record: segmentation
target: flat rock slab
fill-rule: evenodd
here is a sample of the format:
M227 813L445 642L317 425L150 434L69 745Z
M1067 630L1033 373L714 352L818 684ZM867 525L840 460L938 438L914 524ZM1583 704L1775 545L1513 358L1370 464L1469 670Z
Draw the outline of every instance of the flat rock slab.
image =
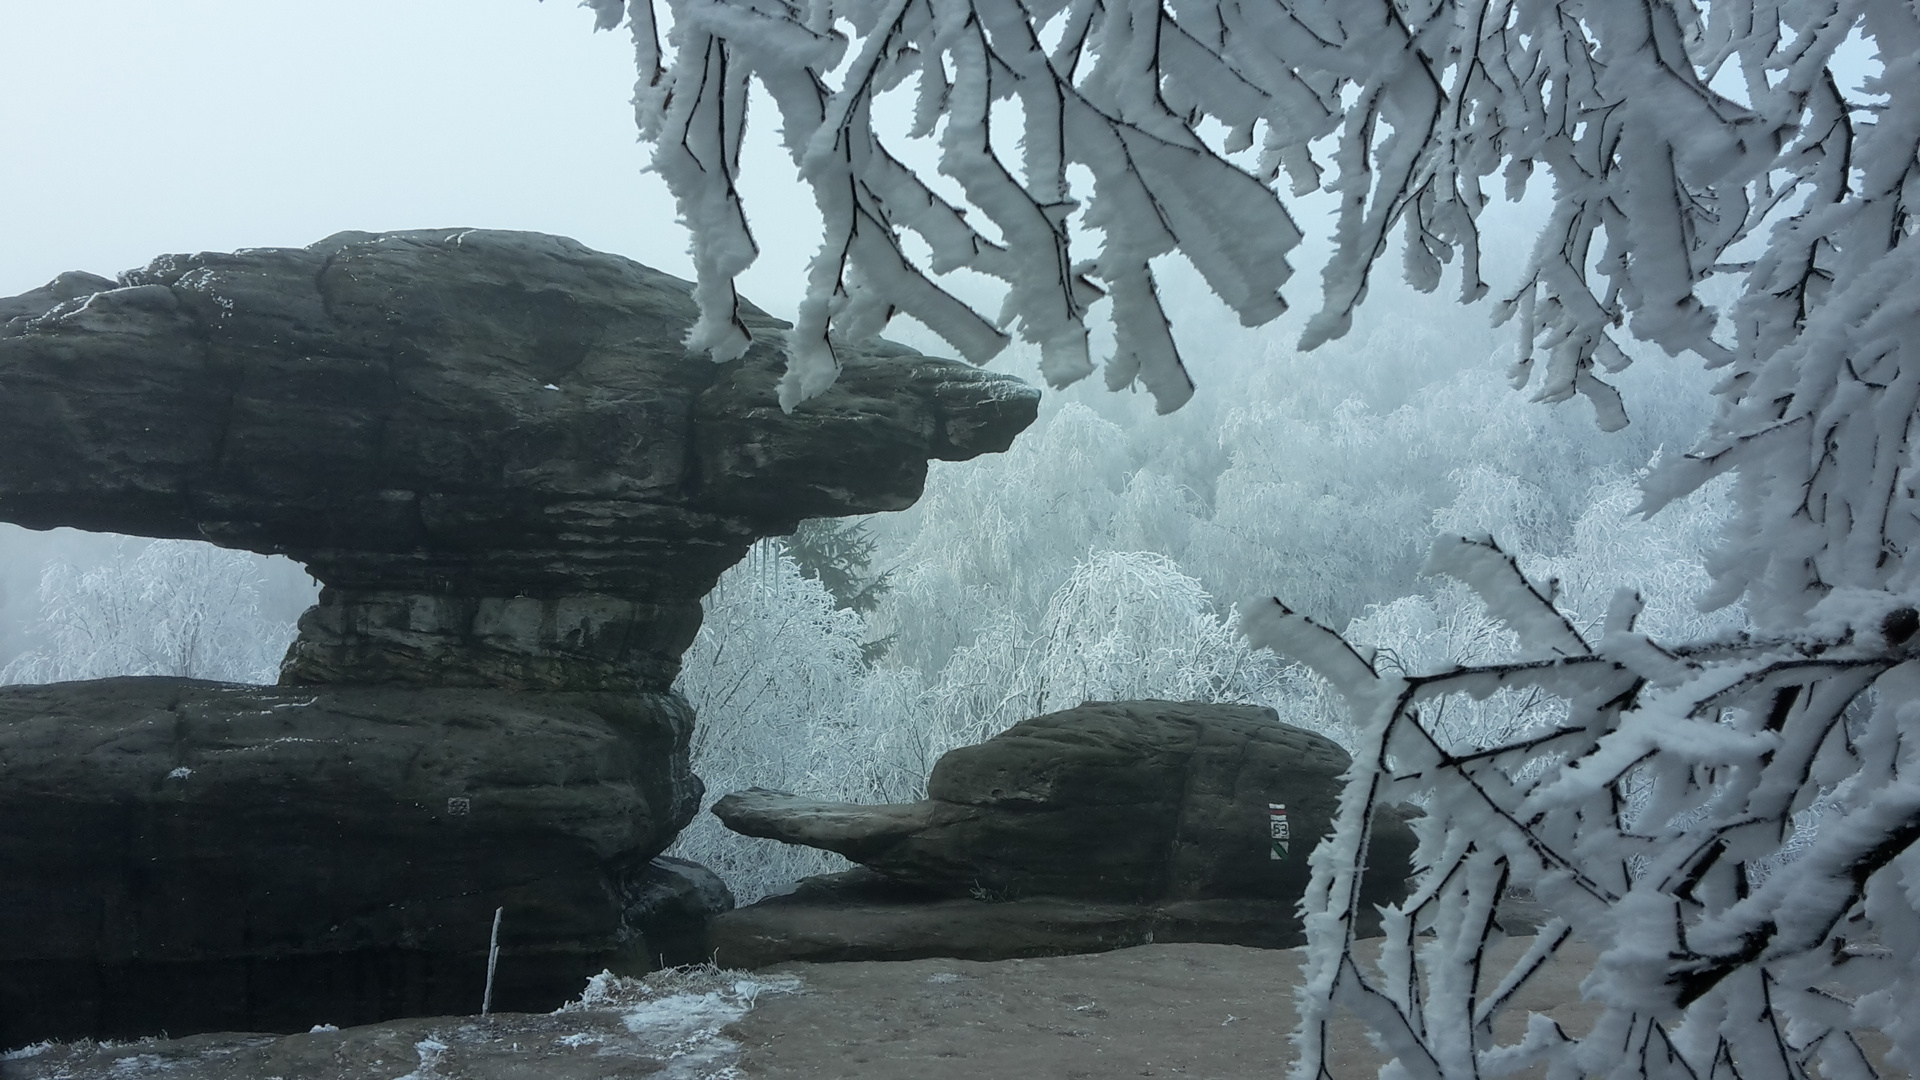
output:
M891 885L874 872L862 869L805 881L797 891L718 915L707 923L708 943L719 965L757 970L785 962L886 961L946 957L983 961L1101 952L1158 942L1214 942L1280 949L1305 943L1292 903L1246 900L1180 901L1153 903L1096 902L1051 896L999 901L932 897Z
M1214 944L1157 944L1101 954L983 963L955 960L782 966L804 979L804 993L767 1000L730 1032L743 1044L742 1074L772 1080L896 1080L977 1080L1009 1076L1029 1080L1096 1080L1135 1076L1262 1080L1285 1076L1293 1061L1294 996L1302 965L1301 950L1261 950ZM1594 954L1576 947L1550 966L1522 996L1523 1006L1544 1011L1574 1035L1586 1031L1598 1011L1579 1000L1578 983L1590 968ZM1333 1030L1334 1058L1344 1078L1372 1077L1384 1061L1357 1021L1344 1017ZM1517 939L1497 945L1498 958L1516 959L1532 939ZM1518 1037L1524 1018L1508 1017L1502 1036Z
M1216 1080L1272 1080L1290 1067L1301 952L1202 944L1157 944L1095 955L992 962L953 960L782 966L800 982L796 993L760 993L749 1012L709 1037L665 1024L664 1009L630 1027L623 1014L497 1017L490 1034L474 1017L422 1020L273 1040L241 1036L150 1042L110 1048L58 1047L0 1065L3 1080L121 1080L149 1075L184 1080L255 1080L274 1075L305 1080L390 1079L420 1069L419 1043L430 1037L447 1046L429 1074L436 1080L491 1080L512 1076L572 1078L765 1078L769 1080L981 1080L1106 1080L1111 1077L1204 1077ZM1578 984L1593 963L1593 953L1571 945L1520 996L1520 1007L1545 1012L1574 1035L1586 1031L1596 1011L1579 1000ZM1383 1060L1356 1022L1345 1018L1332 1032L1341 1077L1372 1077ZM1523 937L1498 944L1495 955L1511 961L1531 942ZM690 1052L673 1060L654 1047L671 1046L684 1039ZM1504 1038L1516 1035L1524 1017L1513 1015L1499 1029Z
M129 1080L140 1077L166 1077L181 1080L367 1080L409 1077L415 1080L639 1080L731 1076L741 1047L722 1030L749 1010L758 995L793 991L800 984L792 975L752 981L708 969L688 973L664 972L645 981L599 978L590 983L587 1000L547 1014L497 1013L490 1017L458 1016L426 1018L284 1036L220 1033L177 1039L145 1039L117 1044L37 1045L0 1060L3 1080Z

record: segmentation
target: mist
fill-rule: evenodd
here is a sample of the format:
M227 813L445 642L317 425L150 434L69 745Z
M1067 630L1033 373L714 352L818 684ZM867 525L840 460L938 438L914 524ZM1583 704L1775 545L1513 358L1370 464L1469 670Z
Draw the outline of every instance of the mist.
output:
M0 295L22 292L75 268L110 276L168 252L304 245L336 231L462 226L554 232L689 278L688 235L633 133L631 48L623 33L590 33L588 16L569 5L500 0L341 4L320 8L201 2L162 8L128 2L79 8L15 5L0 12L0 34L18 57L0 73L0 130L15 150L0 167L9 198L0 201ZM1434 294L1418 293L1382 272L1349 337L1307 356L1291 348L1315 301L1333 201L1317 194L1293 204L1308 241L1294 254L1293 311L1268 326L1244 329L1179 256L1161 259L1162 292L1198 392L1182 412L1158 418L1144 394L1106 392L1091 381L1047 395L1037 441L1062 408L1085 408L1121 431L1132 474L1155 465L1206 503L1231 454L1218 435L1227 413L1252 401L1292 401L1303 415L1353 401L1368 417L1388 417L1430 387L1462 379L1494 408L1514 334L1488 326L1489 305L1460 306L1452 273ZM776 315L793 316L819 223L810 194L792 177L770 107L750 131L744 193L761 256L739 281L742 294ZM0 525L0 666L29 651L43 613L38 588L48 567L65 563L82 572L137 555L145 541ZM1588 440L1615 469L1636 467L1658 446L1677 453L1705 413L1673 413L1673 403L1701 397L1663 391L1665 379L1697 380L1681 361L1652 356L1625 377L1628 410L1645 420L1614 440L1591 433L1591 409L1579 402L1539 409L1560 440ZM1542 209L1529 203L1489 213L1489 274L1496 296L1520 264ZM312 597L313 584L284 560L261 560L263 610L290 622ZM1343 621L1411 583L1393 572L1322 612ZM1581 462L1543 452L1541 466L1577 499L1592 481ZM938 356L952 351L917 322L898 318L888 336ZM1257 583L1253 572L1201 575L1226 605ZM1037 355L1016 345L990 365L1037 382ZM1428 462L1439 478L1475 462L1466 440ZM915 511L896 521L875 520L875 534L906 547ZM1095 355L1111 346L1111 325L1095 319ZM1429 517L1445 494L1443 484L1423 496Z

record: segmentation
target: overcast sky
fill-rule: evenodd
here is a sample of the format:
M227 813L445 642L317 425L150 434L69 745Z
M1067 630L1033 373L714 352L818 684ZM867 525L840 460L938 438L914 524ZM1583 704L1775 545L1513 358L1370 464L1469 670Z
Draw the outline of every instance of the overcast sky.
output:
M627 32L592 33L592 15L569 0L164 0L0 0L0 296L25 291L70 268L111 275L163 253L309 243L336 231L488 226L559 233L682 276L691 276L686 237L660 180L646 173L629 103L634 76ZM781 150L771 107L751 116L742 190L763 255L740 280L742 293L777 314L791 315L802 288L806 260L818 242L818 218ZM1273 328L1277 333L1314 306L1324 245L1313 238L1290 259L1300 272L1286 291L1297 313ZM1185 273L1163 281L1180 329L1192 331L1194 317L1232 321ZM1503 214L1493 214L1488 269L1496 279L1524 266L1525 233L1500 234ZM1310 237L1323 236L1332 200L1287 201ZM1867 54L1842 57L1843 84L1857 85ZM962 284L961 290L992 312L993 299ZM1395 293L1391 273L1375 281Z
M629 103L634 76L627 31L593 33L591 13L566 0L327 0L323 4L238 0L93 0L85 3L0 2L0 296L32 289L69 268L111 275L167 252L304 245L336 231L460 226L526 229L562 234L688 277L687 239L661 181L646 174ZM767 168L753 169L744 186L766 254L742 280L743 293L778 313L791 313L818 218L772 144L772 123L756 132Z
M320 4L268 0L89 0L85 4L0 0L0 279L0 296L22 292L73 268L111 276L165 253L308 244L336 231L450 227L526 229L560 234L689 278L688 240L661 180L647 173L629 105L634 76L628 32L592 32L592 15L569 0L330 0ZM762 256L740 279L741 293L776 314L791 317L803 288L806 261L818 243L818 216L778 142L777 115L763 105L751 115L741 188ZM1286 290L1295 312L1267 331L1290 339L1319 297L1319 271L1332 198L1287 201L1311 239L1290 258L1299 273ZM1191 346L1238 323L1187 270L1169 266L1161 284L1180 338ZM950 355L936 340L901 320L889 336ZM996 311L999 291L954 282L986 314ZM1107 344L1103 304L1094 311L1095 350ZM1188 351L1202 385L1211 347ZM1525 260L1509 251L1489 268L1514 273ZM1009 357L1008 370L1033 378L1032 359ZM1388 273L1378 285L1404 294Z
M337 231L462 226L526 229L562 234L688 277L687 240L661 182L646 174L629 104L634 76L627 33L592 33L592 15L566 0L327 0L315 4L270 0L0 0L0 296L26 291L72 268L111 276L163 253L306 244ZM742 280L743 292L778 313L792 311L817 220L766 130L757 133L764 164L742 186L766 211L755 225L772 248ZM111 556L111 541L86 541L69 529L39 534L0 524L0 665L28 644L21 632L43 561L55 554L86 566ZM311 600L300 587L270 589L269 606L288 619ZM275 586L302 585L304 574L277 575Z

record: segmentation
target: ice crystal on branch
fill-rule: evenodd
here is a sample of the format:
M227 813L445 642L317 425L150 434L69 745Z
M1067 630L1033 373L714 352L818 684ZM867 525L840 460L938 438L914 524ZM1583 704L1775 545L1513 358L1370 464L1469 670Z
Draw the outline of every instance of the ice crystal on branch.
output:
M1192 389L1158 296L1150 260L1179 249L1249 326L1285 311L1278 289L1292 273L1283 255L1301 236L1268 184L1195 132L1203 116L1226 122L1231 146L1246 146L1256 126L1280 117L1297 138L1313 138L1338 121L1336 79L1314 91L1289 76L1277 94L1249 77L1212 42L1241 41L1224 23L1189 31L1155 3L1115 8L1090 0L968 5L916 0L861 0L794 5L777 0L668 0L670 60L661 51L652 4L630 5L642 76L635 102L642 133L657 146L654 161L692 230L702 316L688 344L722 359L737 355L750 339L734 312L733 278L758 254L735 186L750 81L757 81L775 103L786 147L813 192L826 227L794 329L782 399L788 406L829 386L838 370L829 334L864 338L902 311L931 327L971 361L985 362L1017 333L1040 348L1045 377L1060 386L1092 373L1085 320L1091 303L1110 295L1120 338L1106 377L1115 388L1140 382L1167 411L1186 401ZM908 139L937 146L938 170L963 192L965 205L951 203L906 164L873 123L876 98L911 82L915 101ZM962 267L999 281L1005 288L1004 308L990 320L934 279ZM1021 160L1004 161L989 134L1018 102ZM1084 225L1104 235L1097 257L1079 262L1071 255L1070 218L1084 207ZM1090 190L1077 189L1076 166L1092 177ZM926 248L924 259L903 238L909 232ZM614 4L596 3L602 26ZM1303 105L1320 120L1300 125Z
M1310 953L1296 1077L1328 1075L1323 1022L1336 1004L1360 1014L1397 1056L1406 1076L1491 1076L1542 1063L1555 1075L1635 1077L1761 1076L1876 1076L1854 1033L1875 1028L1894 1038L1895 1060L1919 1061L1920 1028L1902 1010L1914 990L1920 909L1920 790L1911 777L1919 732L1913 609L1858 595L1852 625L1833 638L1748 636L1666 648L1633 631L1641 598L1624 589L1611 606L1598 647L1590 646L1537 586L1485 539L1441 537L1429 568L1467 580L1508 626L1559 655L1408 676L1381 671L1332 632L1272 601L1247 616L1250 637L1312 665L1345 693L1361 733L1332 842L1315 850L1308 898ZM1383 920L1388 935L1377 968L1357 959L1352 926L1369 822L1381 805L1410 798L1422 803L1416 891ZM1582 991L1605 1010L1583 1039L1533 1017L1521 1042L1499 1044L1491 1023L1574 931L1598 948L1601 960ZM1470 746L1451 745L1423 715L1456 694L1478 698L1524 688L1563 698L1567 708L1543 724ZM1526 889L1557 915L1510 971L1486 970L1485 945L1505 932L1497 906L1510 888Z
M724 359L745 347L731 282L756 254L735 184L749 84L763 86L825 221L781 394L789 407L834 379L833 335L856 339L909 312L978 362L1016 333L1041 347L1043 373L1058 385L1090 374L1085 316L1104 295L1117 333L1109 386L1143 385L1169 410L1192 392L1152 277L1153 259L1178 251L1249 325L1277 316L1298 234L1276 185L1337 196L1332 252L1303 348L1344 335L1394 229L1402 230L1406 279L1429 290L1457 257L1464 300L1484 294L1478 225L1493 185L1516 198L1542 170L1551 178L1551 214L1498 318L1519 323L1513 382L1548 403L1584 395L1609 430L1628 422L1620 396L1601 376L1627 366L1622 333L1723 370L1718 417L1693 453L1667 462L1645 482L1649 510L1730 475L1735 503L1706 603L1747 602L1753 634L1695 643L1657 642L1633 629L1641 604L1626 592L1586 631L1487 539L1444 539L1431 567L1469 583L1519 638L1514 660L1427 674L1395 671L1281 605L1244 610L1252 637L1316 666L1352 703L1360 748L1334 841L1316 849L1301 1077L1322 1072L1321 1021L1336 1001L1359 1011L1396 1055L1396 1076L1479 1077L1546 1063L1552 1076L1873 1075L1853 1030L1877 1027L1893 1041L1892 1066L1920 1070L1920 788L1920 659L1913 654L1920 512L1909 437L1919 400L1920 11L1902 0L1047 0L666 0L671 56L660 49L654 3L627 5L640 53L639 122L694 234L702 317L689 343ZM1377 974L1355 962L1348 937L1367 820L1383 800L1422 798L1420 888L1387 922L1393 934ZM1584 1038L1537 1020L1518 1044L1495 1045L1490 1020L1566 930L1594 941L1602 959L1585 989L1606 1011ZM1464 749L1423 726L1423 703L1523 688L1565 701L1536 731ZM1560 918L1518 969L1483 986L1478 969L1502 891L1525 884ZM873 122L877 102L896 87L917 100L905 141L930 144L961 201L945 200ZM1006 304L993 319L972 310L937 279L962 267L1001 282ZM1869 56L1865 82L1836 75L1842 50ZM1018 123L1020 159L1002 156L993 125ZM1075 229L1099 233L1097 258L1076 259ZM601 26L620 15L620 0L593 0Z
M1608 427L1626 422L1618 394L1595 373L1628 363L1613 335L1621 326L1668 349L1730 359L1695 288L1725 266L1723 255L1797 205L1830 167L1831 137L1802 126L1803 113L1844 125L1851 114L1823 67L1858 17L1827 19L1789 4L1776 10L1805 32L1787 46L1748 3L1412 3L1305 0L1259 4L1085 0L656 0L628 5L640 72L636 115L694 238L702 316L688 343L726 359L750 340L734 314L733 278L758 254L736 186L750 83L768 92L798 173L812 188L826 228L789 346L788 404L830 386L836 370L829 330L860 338L906 311L978 362L997 352L1013 329L1041 348L1043 373L1058 386L1090 374L1085 318L1095 300L1110 296L1118 344L1106 368L1109 386L1145 385L1170 410L1192 392L1156 291L1151 259L1178 250L1249 326L1277 317L1299 233L1274 186L1284 176L1296 196L1321 188L1339 197L1333 256L1323 270L1323 301L1301 342L1307 349L1345 333L1394 228L1404 230L1404 275L1422 290L1438 287L1442 265L1459 257L1464 298L1484 295L1478 223L1492 182L1516 198L1538 167L1553 174L1554 215L1502 317L1518 314L1527 347L1514 373L1525 384L1541 354L1540 397L1588 396ZM1006 304L994 319L976 312L936 279L961 267L1000 281ZM917 172L899 143L926 143L963 198L950 202ZM875 103L894 90L913 99L911 126L891 143L874 120ZM1747 104L1712 89L1721 67L1738 70ZM1075 261L1072 229L1100 233L1097 257ZM1019 160L1002 157L991 131L1018 124ZM601 27L620 15L621 0L593 0ZM658 7L671 18L664 51Z

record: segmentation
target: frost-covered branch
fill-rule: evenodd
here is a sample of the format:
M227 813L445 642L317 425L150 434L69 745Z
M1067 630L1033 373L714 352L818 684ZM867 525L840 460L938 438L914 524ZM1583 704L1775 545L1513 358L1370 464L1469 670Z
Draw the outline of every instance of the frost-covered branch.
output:
M1331 252L1304 348L1344 335L1396 228L1408 281L1430 290L1457 256L1465 300L1484 294L1480 225L1492 183L1518 198L1538 171L1551 178L1549 216L1496 318L1519 321L1514 383L1550 403L1584 395L1607 430L1627 423L1622 398L1603 377L1630 362L1624 334L1722 370L1717 418L1690 454L1667 459L1644 483L1648 511L1730 477L1733 511L1704 606L1744 602L1752 636L1680 647L1635 633L1639 602L1623 595L1597 627L1557 614L1556 596L1479 540L1438 551L1432 566L1472 584L1521 640L1515 663L1413 677L1278 608L1246 616L1257 639L1296 650L1349 696L1361 736L1354 779L1314 895L1317 952L1308 1022L1338 1000L1361 1010L1411 1074L1466 1076L1551 1060L1588 1075L1704 1075L1733 1062L1758 1075L1801 1076L1816 1057L1833 1074L1865 1075L1849 1026L1879 1026L1919 1069L1920 1035L1901 1011L1920 935L1910 807L1916 712L1906 643L1920 619L1920 495L1910 439L1920 400L1920 10L1896 0L1037 0L658 0L672 23L662 52L654 4L592 0L602 26L629 12L640 62L639 120L695 239L702 317L690 343L724 359L746 346L730 283L756 254L735 184L749 85L763 87L824 222L781 396L789 406L833 381L835 337L866 336L906 311L979 361L1016 333L1041 347L1043 373L1058 386L1091 373L1085 318L1105 296L1118 335L1108 385L1143 384L1170 410L1192 391L1153 278L1154 259L1182 253L1246 324L1278 316L1299 233L1275 184L1336 196ZM1366 819L1379 800L1424 792L1427 881L1404 929L1403 963L1420 928L1436 930L1422 963L1466 965L1491 931L1491 889L1525 883L1604 951L1589 992L1609 1010L1585 1040L1537 1024L1520 1045L1491 1050L1457 966L1428 992L1371 981L1340 943ZM1466 753L1441 724L1450 700L1516 690L1565 702L1550 740L1536 731ZM1006 302L995 316L973 312L940 277L963 268L1000 283ZM1860 927L1885 934L1886 964L1839 946ZM1796 822L1823 806L1814 839Z
M1272 600L1243 623L1252 639L1316 667L1346 695L1359 727L1357 750L1331 842L1316 849L1306 905L1310 948L1296 1077L1327 1075L1323 1024L1336 1004L1367 1019L1409 1076L1478 1077L1544 1063L1552 1074L1623 1077L1745 1075L1871 1075L1852 1031L1881 1029L1910 1064L1920 1062L1920 1025L1900 1011L1920 988L1920 791L1912 779L1920 737L1920 659L1913 608L1862 605L1854 622L1794 638L1739 638L1666 648L1632 630L1639 599L1627 592L1615 601L1602 640L1590 651L1413 676L1377 672L1339 637ZM1369 823L1383 804L1418 801L1418 886L1383 922L1387 939L1377 965L1360 961L1353 940L1357 880ZM1520 1042L1497 1041L1491 1024L1573 931L1600 952L1583 992L1605 1010L1582 1038L1534 1016ZM1557 611L1486 539L1444 538L1435 545L1437 567L1471 581L1494 610L1537 642L1578 641ZM1534 729L1472 747L1449 746L1422 713L1455 694L1477 698L1525 685L1563 700L1564 712ZM1507 932L1496 909L1509 889L1526 889L1556 916L1508 971L1484 971L1486 944ZM1818 803L1818 818L1795 816Z
M1805 313L1837 271L1818 246L1854 203L1898 196L1899 176L1875 177L1872 191L1850 191L1847 157L1872 125L1839 91L1826 65L1853 30L1897 32L1902 9L1814 3L1697 2L1292 0L1256 5L1204 0L807 0L592 0L601 28L630 10L640 75L635 101L640 127L693 232L703 317L689 343L726 359L749 340L733 313L732 280L757 254L735 184L751 81L770 96L798 174L812 189L825 226L790 347L789 404L829 386L836 370L829 333L865 337L902 311L926 323L973 361L994 355L1013 329L1041 348L1044 375L1058 386L1091 373L1084 319L1098 298L1110 296L1118 344L1106 367L1109 386L1143 383L1170 410L1192 392L1156 291L1152 259L1178 250L1249 326L1277 317L1299 232L1274 185L1338 195L1333 250L1303 348L1343 335L1395 228L1404 233L1402 274L1425 291L1458 256L1464 300L1485 295L1479 222L1492 180L1516 199L1537 168L1551 174L1553 209L1517 290L1499 308L1521 320L1516 383L1532 381L1535 353L1546 359L1537 395L1550 402L1585 394L1609 428L1627 421L1618 394L1596 374L1627 365L1616 332L1727 364L1752 348L1727 345L1697 288L1713 274L1746 274L1750 293L1735 311L1736 337L1772 334L1780 319ZM974 311L937 278L962 267L1001 282L1005 304L993 318ZM1759 261L1729 259L1729 251L1759 236L1777 249ZM1079 232L1100 234L1095 258L1074 258ZM907 163L937 156L938 186ZM663 54L657 28L662 11L671 21Z

